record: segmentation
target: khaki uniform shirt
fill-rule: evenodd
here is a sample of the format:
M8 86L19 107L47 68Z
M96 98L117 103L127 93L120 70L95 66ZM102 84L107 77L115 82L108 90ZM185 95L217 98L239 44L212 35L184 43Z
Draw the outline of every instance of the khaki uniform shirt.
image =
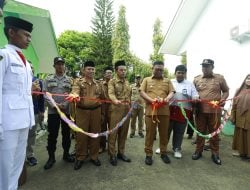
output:
M58 76L55 74L51 75L50 75L44 80L43 87L43 91L48 92L54 94L69 94L71 90L72 84L72 79L65 74L62 76ZM69 102L65 100L65 97L63 96L58 96L54 95L53 98L57 104L63 104L65 108L64 112L68 114L69 112ZM46 99L50 106L48 108L48 114L53 114L57 113L56 109L54 109L51 103L48 99Z
M126 101L130 102L131 100L131 89L128 81L124 79L125 80L122 80L117 77L111 79L108 84L108 93L110 100L115 101L115 100ZM111 105L111 109L112 111L112 107L116 106L113 104Z
M222 94L229 91L229 88L223 76L219 74L213 74L212 77L208 78L203 76L204 75L199 75L194 78L194 84L198 92L200 99L206 100L209 101L217 101L221 100L221 98ZM206 104L207 103L202 103L201 106L201 111L204 113L215 113L219 110L217 110L210 105Z
M101 99L103 93L102 92L101 86L99 82L95 80L94 80L90 83L86 81L86 79L81 77L81 78L76 79L74 82L71 93L76 94L81 97L85 97L80 99L80 102L77 103L77 106L84 109L93 108L100 106L101 102L98 100Z
M140 86L135 83L136 84L132 84L131 87L132 93L131 100L132 102L136 102L140 105L138 106L143 106L144 104L144 100L140 95L140 90L139 92Z
M156 98L166 98L169 94L170 93L175 91L175 90L171 82L168 78L157 79L152 76L144 79L140 88L141 91L143 91L149 96L153 99ZM165 105L161 107L153 114L162 115L170 115L169 109L169 105ZM145 114L148 115L152 115L152 107L150 103L146 102L146 109Z
M109 100L108 89L108 82L104 81L102 81L101 85L102 87L103 97L105 100Z

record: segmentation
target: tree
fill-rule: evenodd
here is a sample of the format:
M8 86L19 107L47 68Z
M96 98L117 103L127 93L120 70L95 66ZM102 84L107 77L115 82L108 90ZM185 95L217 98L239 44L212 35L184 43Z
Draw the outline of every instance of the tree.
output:
M115 62L118 60L124 60L128 63L129 58L131 57L129 49L129 38L130 40L129 31L129 25L127 24L126 17L126 10L125 6L121 5L119 9L119 13L117 21L115 25L115 29L113 35L112 41L113 55L113 62Z
M187 57L186 52L183 52L181 55L181 63L186 66L187 66Z
M76 71L80 69L80 64L85 61L91 59L92 53L93 55L91 46L93 42L93 37L91 33L87 32L79 32L71 30L67 30L61 34L58 38L57 41L60 55L64 58L66 62L66 66L70 75L73 76L75 72Z
M152 73L152 65L149 64L139 58L135 55L131 54L128 61L130 64L128 71L128 75L127 77L129 81L130 82L134 82L135 78L136 75L140 75L142 78L150 76Z
M164 61L164 55L162 53L158 53L161 46L164 40L164 37L162 33L161 26L161 22L159 18L157 18L154 24L153 29L153 41L152 39L153 47L153 54L150 55L150 59L152 62L156 60L163 61Z
M96 64L97 74L101 72L105 66L112 66L113 53L112 50L112 35L114 28L114 21L113 10L112 5L113 7L113 1L111 0L96 0L94 11L95 11L95 16L92 20L92 31L94 39L92 44L94 60Z

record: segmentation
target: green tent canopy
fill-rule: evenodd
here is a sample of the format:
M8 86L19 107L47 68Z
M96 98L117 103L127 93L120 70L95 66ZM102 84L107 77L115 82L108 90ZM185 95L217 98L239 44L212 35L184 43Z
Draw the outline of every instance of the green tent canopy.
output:
M57 46L56 39L49 11L44 9L39 8L22 3L17 1L11 0L7 0L6 4L3 10L4 16L14 16L30 21L33 25L32 37L32 41L28 49L24 51L26 58L31 61L35 69L36 73L53 73L53 58L59 55ZM5 37L3 30L3 20L0 24L0 46L3 47L7 43L7 39Z

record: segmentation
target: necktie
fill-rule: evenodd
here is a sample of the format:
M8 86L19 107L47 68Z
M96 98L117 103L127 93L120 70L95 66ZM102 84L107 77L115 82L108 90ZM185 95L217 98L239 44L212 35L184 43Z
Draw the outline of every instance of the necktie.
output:
M16 51L22 60L25 66L26 66L26 60L23 54L21 53L23 52L17 51Z

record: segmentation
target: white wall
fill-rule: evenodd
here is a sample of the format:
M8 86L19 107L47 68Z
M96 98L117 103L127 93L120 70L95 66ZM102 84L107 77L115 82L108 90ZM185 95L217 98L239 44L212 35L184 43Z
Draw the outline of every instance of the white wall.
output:
M211 0L198 22L183 45L181 51L178 53L187 52L188 73L188 79L193 80L194 76L201 74L201 68L200 64L204 58L212 58L215 62L214 74L215 73L223 74L230 88L230 98L234 95L235 90L240 86L246 75L250 73L250 41L240 44L230 39L230 29L236 25L247 24L250 17L250 0Z

